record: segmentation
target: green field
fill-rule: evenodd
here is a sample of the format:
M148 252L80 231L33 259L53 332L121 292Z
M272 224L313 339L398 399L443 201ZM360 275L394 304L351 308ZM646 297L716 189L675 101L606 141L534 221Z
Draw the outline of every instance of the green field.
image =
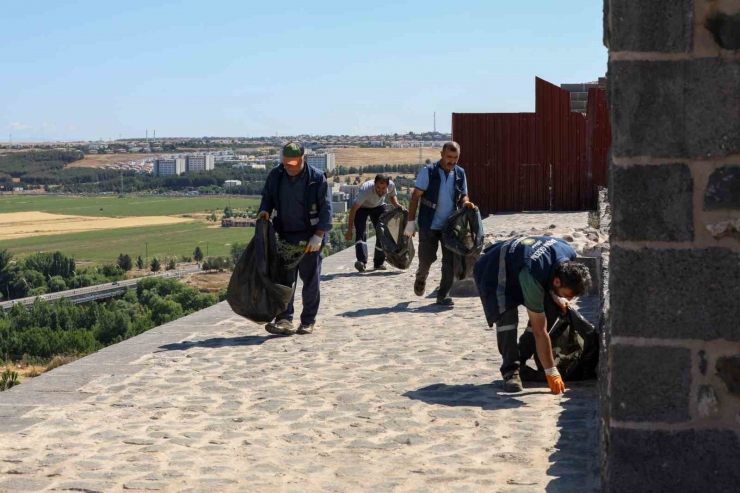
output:
M247 243L253 235L253 228L223 228L212 222L194 222L163 226L126 228L42 236L0 241L0 250L7 249L19 257L39 251L60 251L73 257L78 261L88 261L98 263L114 262L120 253L145 257L148 249L148 258L170 256L192 256L196 246L200 246L204 254L212 256L224 256L230 254L230 245L236 242ZM217 215L227 206L237 209L258 208L258 200L241 198L185 197L84 197L30 196L0 196L0 216L4 213L38 211L57 214L108 217L145 216L166 216L216 211Z
M24 195L12 196L0 196L0 213L25 212L37 211L58 214L107 217L146 216L165 216L204 212L217 210L222 212L226 205L236 209L257 208L260 202L254 199L219 197L146 197L128 196L122 199L116 196L100 197L54 196L36 196Z
M170 256L192 256L196 246L200 246L204 254L212 256L228 256L233 242L246 243L253 237L254 228L229 228L213 227L213 223L196 222L164 226L113 229L109 230L33 237L4 241L0 241L0 250L7 248L17 256L42 251L60 251L73 257L78 261L87 261L99 263L113 263L120 253L131 255L134 259L140 255L144 258L148 249L148 258Z

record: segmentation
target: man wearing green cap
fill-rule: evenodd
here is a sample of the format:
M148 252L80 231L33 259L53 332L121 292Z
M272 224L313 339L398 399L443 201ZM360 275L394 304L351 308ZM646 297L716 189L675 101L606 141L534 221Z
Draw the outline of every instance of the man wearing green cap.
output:
M293 245L306 242L306 254L295 269L285 273L284 284L290 286L296 282L296 274L300 276L303 283L302 297L303 305L300 324L297 330L293 326L294 302L292 298L285 312L266 325L265 329L270 333L279 335L308 334L313 332L320 301L320 278L322 258L321 249L326 241L326 234L332 227L331 191L323 172L306 164L304 148L295 142L290 142L283 147L282 156L282 163L270 171L263 189L258 218L269 219L272 213L277 212L272 222L280 239Z

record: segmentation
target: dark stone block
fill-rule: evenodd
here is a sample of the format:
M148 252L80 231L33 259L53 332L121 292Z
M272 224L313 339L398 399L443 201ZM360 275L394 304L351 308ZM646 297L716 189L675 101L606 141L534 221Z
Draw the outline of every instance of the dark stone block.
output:
M740 341L740 302L740 255L726 249L714 248L695 250L657 250L645 249L637 251L614 248L611 254L611 321L612 335L617 336L698 339L706 340L721 339L732 341Z
M740 356L734 356L732 357L724 357L718 358L716 366L717 374L724 382L729 392L740 397Z
M692 0L652 0L648 2L637 2L633 0L610 0L611 18L610 49L614 51L663 52L689 52L692 48Z
M736 166L729 166L717 169L710 175L704 199L704 210L730 209L740 209L740 167Z
M693 223L693 180L689 168L681 163L655 166L633 166L629 168L615 168L613 175L613 191L616 203L613 209L612 233L616 239L667 241L692 241L694 236Z
M740 456L740 439L737 433L730 430L692 430L675 432L620 429L613 428L610 433L610 453L604 493L623 493L664 492L681 493L710 491L714 493L737 493L740 482L740 468L737 461Z
M740 148L740 98L735 97L740 91L740 61L702 58L693 60L656 62L652 61L610 61L610 103L614 136L613 151L615 156L650 156L698 159L724 156L737 152Z
M612 115L613 156L682 156L686 154L685 136L686 132L684 90L684 78L682 62L613 61L609 63L610 93L610 107Z
M611 415L613 419L622 421L681 422L689 420L689 398L691 379L691 353L689 349L661 347L640 347L615 345L610 348L611 352Z

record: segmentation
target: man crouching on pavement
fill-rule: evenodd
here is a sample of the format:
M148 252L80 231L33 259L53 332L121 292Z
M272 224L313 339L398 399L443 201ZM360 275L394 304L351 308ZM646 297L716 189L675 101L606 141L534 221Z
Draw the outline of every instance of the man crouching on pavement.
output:
M414 291L417 296L424 296L426 283L431 266L437 259L438 247L442 244L442 258L441 279L436 304L452 307L455 303L448 295L454 281L454 253L443 246L442 230L446 221L461 207L475 208L474 204L469 201L465 173L463 168L457 165L460 154L460 145L450 140L442 148L440 161L426 166L418 173L409 208L409 220L404 233L411 238L415 233L415 218L418 206L419 246L418 252L419 263L414 286Z
M303 282L302 298L303 306L300 325L297 330L297 334L309 334L313 332L320 301L320 278L322 259L321 249L326 241L326 233L332 228L332 208L330 190L324 172L305 164L305 149L297 143L291 142L284 146L283 151L282 163L270 171L263 189L258 218L269 219L274 209L276 213L273 224L280 239L293 245L297 245L301 242L307 242L306 253L296 268L285 272L283 282L287 287L296 283L296 271ZM268 333L279 335L292 335L296 333L293 324L295 291L286 311L264 327Z
M395 185L388 175L378 174L374 180L368 180L360 186L358 194L350 211L347 226L347 231L345 235L345 240L352 241L353 225L356 230L356 241L355 245L357 262L354 267L360 272L365 272L368 259L366 223L369 217L374 228L378 227L379 220L386 209L385 199L387 195L395 208L404 209L398 201ZM378 241L376 241L374 252L374 270L385 270L385 254Z
M525 305L535 340L537 355L544 368L549 387L555 395L565 392L565 386L554 362L544 306L546 295L570 300L590 290L591 279L586 265L575 263L576 253L566 241L558 238L534 236L514 239L492 245L476 263L474 269L474 276L489 327L496 325L497 342L499 351L503 358L501 372L504 379L504 390L508 392L518 392L522 390L520 367L523 363L517 342L518 314L517 306Z

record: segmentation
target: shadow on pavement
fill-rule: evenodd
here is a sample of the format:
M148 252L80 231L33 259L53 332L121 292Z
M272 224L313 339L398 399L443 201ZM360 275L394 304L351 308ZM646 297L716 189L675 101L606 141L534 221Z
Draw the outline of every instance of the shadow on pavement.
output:
M330 274L322 276L321 279L323 281L328 281L339 278L356 277L364 276L375 277L386 277L399 275L403 273L403 271L371 271L373 270L362 273L358 272L351 272Z
M350 311L338 314L340 316L353 318L378 315L386 315L392 313L438 313L447 311L453 309L453 307L437 305L435 304L424 305L410 309L409 306L412 302L408 301L399 303L395 306L391 307L384 307L361 309L354 311Z
M547 475L556 477L545 488L546 493L568 493L576 491L590 493L599 491L598 411L596 405L597 396L596 380L577 382L566 382L566 397L561 400L563 411L558 418L557 427L560 434L553 453L548 457L552 465L548 468Z
M421 401L426 403L452 407L479 407L483 410L513 409L527 405L517 398L529 394L525 392L516 394L505 393L496 388L496 384L490 384L476 385L472 384L450 385L440 383L431 385L417 390L404 393L403 396L413 400Z
M246 336L230 338L214 338L201 341L190 341L178 343L174 343L161 346L157 352L172 351L185 351L194 348L209 348L232 347L260 345L268 340L282 337L274 335L266 336Z

